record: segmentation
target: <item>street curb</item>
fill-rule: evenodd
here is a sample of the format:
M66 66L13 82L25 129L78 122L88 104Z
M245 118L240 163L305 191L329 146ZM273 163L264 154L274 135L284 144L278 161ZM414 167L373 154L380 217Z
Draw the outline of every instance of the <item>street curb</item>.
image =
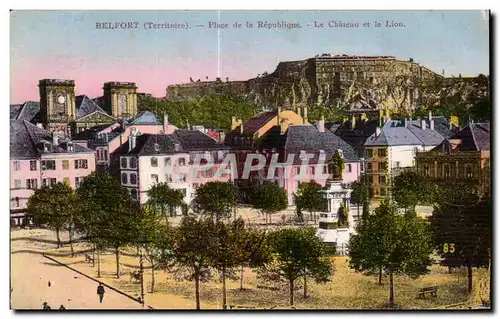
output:
M44 253L42 253L42 256L52 261L69 269L85 277L103 285L112 290L132 300L141 304L140 300L129 295L107 284L92 277L88 275L57 260L53 258L48 256ZM154 308L153 308L148 305L144 305L150 310L154 310Z

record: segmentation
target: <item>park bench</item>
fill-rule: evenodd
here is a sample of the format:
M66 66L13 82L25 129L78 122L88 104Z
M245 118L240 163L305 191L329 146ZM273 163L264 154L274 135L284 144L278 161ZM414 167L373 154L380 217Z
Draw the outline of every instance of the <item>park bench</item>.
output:
M94 260L90 255L86 254L85 255L85 261L89 263L93 263L94 261Z
M429 286L431 287L426 287L419 289L419 296L420 298L424 298L426 293L430 293L432 297L437 297L437 286Z

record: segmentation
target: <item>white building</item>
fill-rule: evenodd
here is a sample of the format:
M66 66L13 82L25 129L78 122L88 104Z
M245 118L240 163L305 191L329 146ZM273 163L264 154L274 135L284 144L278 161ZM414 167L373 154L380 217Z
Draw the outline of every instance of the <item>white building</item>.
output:
M371 197L375 199L383 198L389 195L390 185L391 178L400 172L415 166L415 156L417 151L429 151L439 144L444 140L444 136L434 129L434 122L431 116L429 128L425 119L414 121L408 120L400 121L390 120L385 123L382 128L377 128L375 133L368 138L365 143L365 153L366 165L365 170L368 181Z
M227 171L218 178L215 173L221 165L224 157L229 152L229 148L219 144L210 137L200 131L182 130L177 130L170 135L164 134L148 134L132 133L129 137L127 142L117 150L119 158L121 184L128 189L132 197L144 205L148 200L148 192L153 184L167 182L170 187L183 190L185 196L184 200L188 205L195 196L197 186L209 181L233 181L233 175L231 169L225 164ZM196 161L196 154L204 154L214 157L214 164L210 170L204 170L206 163L201 160ZM192 174L195 164L200 168L196 175Z

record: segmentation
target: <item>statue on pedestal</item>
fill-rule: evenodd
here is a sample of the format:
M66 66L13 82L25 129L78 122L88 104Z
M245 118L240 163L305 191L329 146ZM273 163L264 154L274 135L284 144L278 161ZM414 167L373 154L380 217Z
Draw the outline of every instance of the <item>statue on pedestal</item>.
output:
M342 180L344 168L345 168L345 164L344 162L342 150L338 149L333 156L329 159L328 164L328 171L331 176L332 180Z

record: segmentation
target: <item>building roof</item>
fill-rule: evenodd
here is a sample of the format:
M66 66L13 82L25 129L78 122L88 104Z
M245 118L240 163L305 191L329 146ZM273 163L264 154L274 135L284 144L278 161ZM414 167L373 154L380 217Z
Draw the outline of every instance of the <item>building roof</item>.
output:
M490 150L490 123L472 123L467 126L447 139L450 140L459 140L460 142L454 149L454 151L483 151ZM445 141L434 148L433 151L440 151L444 149L444 143L449 141Z
M12 105L11 107L11 119L20 120L32 121L38 114L40 110L40 103L38 102L32 101L28 101L24 103L23 103L20 110L19 110L17 114L18 106L14 106L15 111L13 115ZM13 119L12 117L16 112L17 116Z
M162 125L162 124L156 116L155 114L149 111L142 111L144 112L139 113L135 119L128 125Z
M77 119L80 118L84 117L95 112L99 112L105 114L109 116L95 101L89 98L85 95L79 95L81 96L76 96L75 100L77 109Z
M117 149L120 154L139 155L170 154L182 153L199 150L218 150L229 149L229 147L220 144L212 138L202 132L194 130L177 130L171 134L141 134L136 136L136 143L134 148L129 151L129 140ZM158 152L155 148L155 144L158 144Z
M17 104L13 105L10 105L10 119L12 120L16 120L22 109L23 105L21 104Z
M372 134L365 142L364 146L392 146L415 145L431 146L440 144L444 140L444 136L438 132L429 128L423 129L418 125L412 123L414 122L409 123L407 127L403 126L400 126L401 121L391 120L385 123L381 129L380 135L376 137L376 133Z
M337 149L342 150L345 161L359 161L359 158L353 148L339 137L329 130L321 132L314 125L293 125L288 128L286 135L285 151L289 154L300 154L301 151L305 151L309 153L319 153L320 149L326 153L327 157L334 155Z
M281 126L277 125L275 125L259 139L258 146L261 149L282 149L285 147L286 141L286 135L281 134Z
M22 159L37 158L43 153L47 153L44 149L43 142L48 142L51 146L48 152L53 153L68 153L67 145L69 141L60 138L60 142L56 145L52 145L52 133L36 126L25 120L10 120L10 159ZM73 149L72 153L87 152L92 152L91 150L82 146L77 144L73 144Z
M254 134L261 128L270 121L274 118L277 117L277 111L267 111L259 114L255 116L245 123L243 123L243 134ZM239 125L232 131L235 132L240 132L241 129Z

